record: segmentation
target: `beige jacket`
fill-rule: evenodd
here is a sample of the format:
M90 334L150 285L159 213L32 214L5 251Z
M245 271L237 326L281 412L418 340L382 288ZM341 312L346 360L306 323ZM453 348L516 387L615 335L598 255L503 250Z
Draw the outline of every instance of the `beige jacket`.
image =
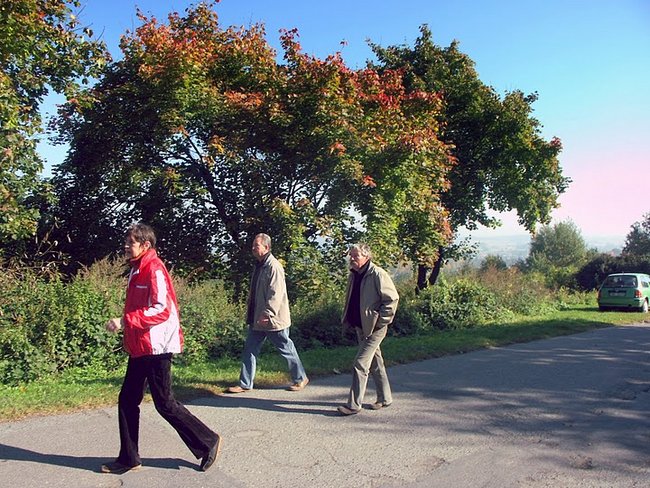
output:
M262 265L255 289L250 288L248 299L249 305L254 295L255 299L254 318L252 326L254 330L275 331L286 329L291 325L288 297L287 293L284 270L279 261L270 253L268 257ZM259 319L264 315L268 316L271 321L265 325L258 323Z
M374 330L390 325L393 321L398 306L399 296L392 280L386 271L375 265L371 260L361 282L360 291L361 322L364 336L370 336ZM342 324L347 327L351 326L346 319L354 279L351 272L348 281L345 304L342 317Z

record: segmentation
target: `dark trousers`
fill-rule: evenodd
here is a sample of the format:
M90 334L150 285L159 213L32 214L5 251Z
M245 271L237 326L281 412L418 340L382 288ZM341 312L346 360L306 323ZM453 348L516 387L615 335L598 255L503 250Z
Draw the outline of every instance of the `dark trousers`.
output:
M181 438L197 459L206 455L217 440L217 435L174 398L172 390L171 373L172 354L162 354L129 359L124 381L119 395L118 408L121 447L117 461L130 467L141 463L138 446L140 407L144 394L146 385L148 383L155 407L159 414L177 431Z

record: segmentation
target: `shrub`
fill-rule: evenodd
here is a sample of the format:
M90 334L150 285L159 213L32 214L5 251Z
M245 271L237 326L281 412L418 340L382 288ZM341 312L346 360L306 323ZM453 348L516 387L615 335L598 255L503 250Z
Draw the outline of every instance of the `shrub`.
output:
M333 347L352 344L357 341L344 333L341 323L341 317L343 304L342 298L332 295L325 295L316 301L304 299L299 300L292 308L292 325L291 336L298 349L309 349L323 347Z
M69 282L63 282L55 275L40 276L25 270L4 269L0 276L0 375L3 383L14 384L30 381L69 368L92 366L96 370L108 370L124 364L120 335L109 334L104 329L105 320L122 314L127 270L122 261L105 259L85 269ZM515 267L503 270L491 265L484 270L466 269L456 276L442 279L416 296L414 281L398 281L400 303L390 334L399 336L484 325L496 320L506 320L515 315L539 315L551 310L578 303L593 305L593 293L575 293L564 287L550 291L545 285L546 275L534 272L524 273ZM218 280L192 282L172 275L177 293L185 339L185 352L179 359L186 363L224 356L239 357L246 337L245 304L234 302L230 291ZM340 322L343 304L342 289L331 284L318 294L312 289L292 304L292 338L300 350L356 344L354 334L343 334Z
M426 332L431 330L431 327L427 320L427 317L418 309L418 301L413 298L403 298L400 302L393 324L389 332L395 336L404 336L415 335Z
M499 255L494 255L490 254L490 255L485 256L481 262L480 267L480 272L487 272L493 269L498 270L498 271L507 269L508 267L504 259Z
M524 273L514 266L508 269L500 271L496 270L480 273L478 278L484 286L492 292L500 308L508 311L512 314L529 315L538 314L553 308L553 299L552 292L546 286L547 275L537 272L530 272Z
M90 284L81 278L66 284L56 278L50 281L22 271L19 278L9 272L3 281L3 296L0 305L0 373L5 383L12 384L36 379L69 367L86 365L92 363L104 363L108 369L117 363L116 352L119 348L119 339L105 332L104 325L110 314L110 299L99 291L91 289Z
M245 313L244 307L231 301L230 294L221 281L209 280L190 284L185 280L174 276L174 286L176 290L179 303L180 314L185 343L184 352L180 359L185 362L189 362L225 356L234 357L239 357L246 334Z
M586 264L577 272L575 277L578 287L583 290L593 290L599 287L607 275L614 273L635 272L650 274L650 256L625 255L619 256L613 256L605 254L601 254Z
M127 270L122 261L106 259L85 268L71 281L66 283L56 278L48 279L23 270L3 273L0 281L3 291L0 301L0 374L4 383L15 384L34 380L67 368L92 366L109 370L124 362L121 345L121 335L108 334L103 327L109 318L121 315L124 302ZM190 285L186 281L173 277L178 295L179 305L186 346L180 361L190 362L224 355L239 356L246 331L242 307L230 301L228 293L219 281L207 281Z
M466 328L484 324L489 321L499 317L502 311L493 293L488 289L476 281L462 277L449 284L445 279L440 279L436 285L428 288L419 294L416 312L420 313L423 319L429 323L431 327L442 330Z
M576 291L572 289L560 288L554 294L555 305L558 310L565 310L577 305L581 305L589 307L597 307L596 295L593 291L583 292Z
M127 278L129 272L128 265L121 259L107 257L94 263L92 266L82 268L77 275L74 281L85 283L88 288L101 295L105 300L107 308L107 312L110 317L117 317L122 314L125 298Z

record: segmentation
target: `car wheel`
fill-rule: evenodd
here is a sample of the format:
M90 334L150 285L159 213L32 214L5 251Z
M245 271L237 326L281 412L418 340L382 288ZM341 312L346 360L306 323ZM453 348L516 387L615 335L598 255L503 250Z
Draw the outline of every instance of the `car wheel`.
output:
M647 313L649 309L648 300L645 300L642 305L640 309L640 312L645 313Z
M600 305L599 306L599 311L603 312L608 310L608 307Z

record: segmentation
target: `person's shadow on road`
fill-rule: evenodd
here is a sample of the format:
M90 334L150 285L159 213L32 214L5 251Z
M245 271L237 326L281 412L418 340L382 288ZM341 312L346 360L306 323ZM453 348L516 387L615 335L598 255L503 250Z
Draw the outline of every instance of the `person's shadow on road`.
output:
M246 393L235 394L223 393L215 396L198 399L191 403L195 405L210 406L218 408L243 408L270 411L274 412L312 414L326 416L339 416L336 407L342 404L342 401L303 401L296 399L289 399L285 400L254 397Z
M81 456L75 456L43 453L4 444L0 444L0 459L6 460L23 461L73 468L84 470L99 472L101 464L105 463L112 460L105 457ZM146 458L143 463L148 467L152 467L166 469L177 469L185 467L198 469L196 463L192 463L182 459L172 458Z

